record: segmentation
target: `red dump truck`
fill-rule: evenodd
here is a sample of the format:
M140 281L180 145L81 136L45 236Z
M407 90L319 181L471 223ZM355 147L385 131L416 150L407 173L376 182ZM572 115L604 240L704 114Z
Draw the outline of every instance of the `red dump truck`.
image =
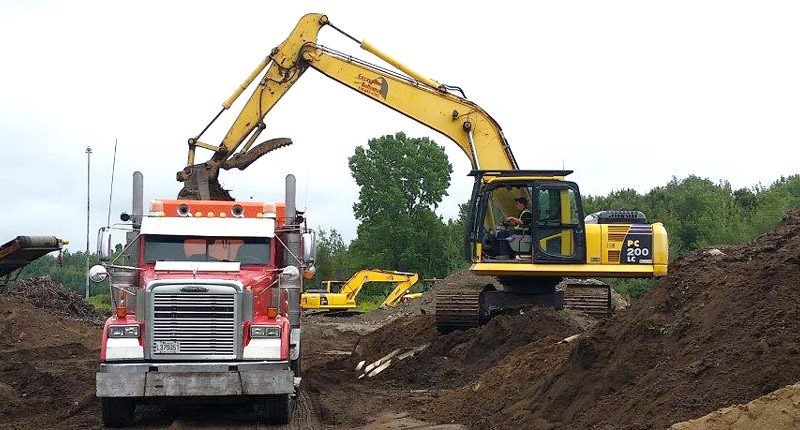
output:
M314 237L294 203L295 181L292 175L287 176L285 202L254 202L186 200L154 200L146 213L143 209L142 176L138 172L134 174L133 212L122 216L123 224L102 228L98 236L98 251L103 263L90 269L91 279L99 283L109 278L115 313L105 322L96 385L97 396L101 399L103 424L116 427L132 422L136 405L167 400L228 400L252 403L262 418L275 423L289 423L295 390L300 382L300 296L304 277L313 273ZM111 233L115 229L126 229L126 247L114 257L110 251Z

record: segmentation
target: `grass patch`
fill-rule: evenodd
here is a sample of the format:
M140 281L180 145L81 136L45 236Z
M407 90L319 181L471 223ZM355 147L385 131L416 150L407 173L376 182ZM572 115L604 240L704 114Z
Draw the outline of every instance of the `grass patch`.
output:
M88 301L94 308L100 311L105 312L110 311L112 308L111 303L111 299L110 294L100 294L95 296L90 297Z
M357 305L356 310L363 312L368 312L377 309L383 302L385 298L368 298L363 300L357 300Z
M636 302L640 298L656 285L658 281L655 279L639 279L634 278L630 279L620 279L606 280L607 283L609 281L616 292L623 296L631 298L632 302Z

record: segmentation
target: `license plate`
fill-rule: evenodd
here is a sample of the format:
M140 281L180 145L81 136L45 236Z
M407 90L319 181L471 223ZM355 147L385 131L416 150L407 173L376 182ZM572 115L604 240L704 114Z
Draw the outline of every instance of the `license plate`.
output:
M160 354L176 354L180 353L180 343L177 341L155 341L155 353Z

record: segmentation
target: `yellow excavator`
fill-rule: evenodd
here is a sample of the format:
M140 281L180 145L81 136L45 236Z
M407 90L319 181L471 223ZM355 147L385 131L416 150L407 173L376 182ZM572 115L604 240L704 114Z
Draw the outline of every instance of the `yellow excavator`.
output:
M357 298L365 284L374 282L385 283L398 283L379 307L394 307L411 287L419 280L419 274L375 269L368 269L357 272L346 282L324 281L326 288L322 290L307 290L301 294L301 309L306 310L348 310L357 308Z
M616 277L657 277L667 274L668 250L667 232L661 223L649 223L643 213L632 210L613 210L584 215L578 185L566 179L571 170L524 170L520 168L498 123L479 106L466 98L462 88L440 83L419 74L365 41L359 40L335 26L323 14L307 14L301 19L287 39L272 51L223 105L213 122L261 75L254 91L220 144L215 146L201 141L202 133L189 139L188 165L177 173L178 180L185 183L183 193L209 195L209 190L222 190L216 180L220 169L243 168L265 153L290 143L289 139L274 139L253 145L266 126L263 119L309 67L382 105L408 116L442 134L458 145L471 162L474 185L469 205L465 238L465 252L472 273L483 276L476 281L447 283L436 291L436 327L443 332L480 325L500 310L529 305L564 307L564 292L556 288L563 278ZM389 65L379 66L318 44L317 33L326 26L336 30ZM214 151L211 160L195 165L195 152L198 147Z

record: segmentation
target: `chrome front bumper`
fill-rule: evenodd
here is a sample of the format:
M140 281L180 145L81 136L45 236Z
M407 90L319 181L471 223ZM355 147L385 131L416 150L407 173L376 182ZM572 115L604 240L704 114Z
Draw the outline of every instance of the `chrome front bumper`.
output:
M273 362L259 361L261 362L223 362L195 363L187 362L165 363L103 363L96 375L96 397L170 397L213 396L271 395L294 394L294 376L287 361Z

